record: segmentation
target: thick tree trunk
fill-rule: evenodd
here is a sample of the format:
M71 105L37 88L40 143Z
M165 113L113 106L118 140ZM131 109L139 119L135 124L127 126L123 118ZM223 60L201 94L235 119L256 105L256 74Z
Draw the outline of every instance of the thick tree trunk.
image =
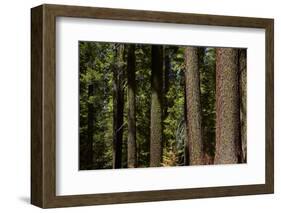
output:
M153 167L161 166L162 154L162 113L163 109L162 104L162 99L163 77L163 47L154 45L152 47L152 64L151 85L152 89L151 102L151 117L150 148L150 166Z
M241 130L241 141L242 153L241 160L242 164L247 162L247 68L246 53L246 49L240 49L239 52L239 61L240 81L240 110Z
M216 51L216 141L215 164L233 164L239 162L240 122L239 86L238 63L238 50L231 48L218 48Z
M87 144L86 161L87 169L91 169L93 162L93 134L94 126L93 128L94 110L93 104L91 100L91 99L93 96L93 84L89 84L88 87L88 98L90 101L88 100L88 112L87 129L87 140L88 138Z
M113 168L121 168L122 166L122 151L123 129L123 122L124 100L124 88L123 90L124 76L123 59L124 45L119 44L117 48L116 55L117 60L113 70L114 74L113 91Z
M127 160L128 158L128 166L129 168L133 168L137 166L137 156L136 147L137 149L136 140L136 99L135 101L136 94L136 90L135 69L135 45L130 45L129 48L128 53L127 64L127 68L128 90L128 148L127 146L128 155Z
M203 155L202 164L207 164L206 159L206 158L208 155L207 150L208 150L210 145L208 137L206 137L206 134L208 127L206 124L206 120L209 120L209 118L206 118L201 109L201 127L202 139L202 143ZM205 47L198 47L198 66L199 78L199 82L201 81L200 76L201 78L201 72L203 72L204 66L204 65ZM204 95L204 91L201 90L201 87L200 90L200 101L202 105L202 100L204 100L204 97L202 96L202 92ZM205 104L209 104L207 103L205 102ZM200 83L199 84L200 86Z
M202 164L203 160L203 152L202 129L201 111L200 90L200 80L198 62L198 48L194 47L187 47L185 50L185 63L186 67L185 72L186 90L187 112L187 118L188 140L189 150L190 162L189 160L190 165L198 165Z
M189 163L190 157L189 153L188 136L187 115L187 109L186 105L187 107L186 91L186 84L184 80L184 107L183 105L184 111L184 119L186 127L185 130L185 136L184 153L184 165L190 165L190 161Z
M166 47L165 50L164 65L165 63L164 72L163 90L163 121L168 115L168 110L169 102L168 104L167 94L169 90L169 75L171 68L171 50L168 50L170 49Z

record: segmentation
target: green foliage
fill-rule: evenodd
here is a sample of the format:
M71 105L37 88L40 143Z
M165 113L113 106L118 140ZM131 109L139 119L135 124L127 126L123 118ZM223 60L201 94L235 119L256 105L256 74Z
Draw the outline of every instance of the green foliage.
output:
M93 111L94 115L93 123L94 127L93 140L93 168L111 168L112 152L111 153L112 130L112 74L111 69L113 57L113 45L105 43L83 42L79 42L80 54L80 70L79 74L80 96L79 107L80 117L80 132L79 136L80 142L80 169L84 169L84 155L87 144L87 126L88 104L92 102L94 109ZM88 96L88 85L90 84L94 85L94 96Z
M125 45L124 58L117 60L115 52L117 44L111 43L87 42L79 42L79 123L80 169L107 169L112 168L113 120L113 71L117 61L126 70L127 45ZM184 161L184 145L186 141L186 128L184 116L184 109L185 105L184 96L184 47L168 46L164 46L165 54L167 54L170 61L170 68L168 74L168 84L166 93L163 96L165 107L163 114L163 145L162 166L174 166L183 165ZM138 167L149 167L150 116L151 96L151 45L146 45L138 44L135 49L136 65L136 134ZM207 48L200 51L200 71L202 111L202 118L204 145L207 155L214 156L215 132L215 52L214 48ZM89 165L85 158L85 154L87 150L88 103L93 104L93 123L94 129L92 134L93 162ZM122 168L127 167L127 137L128 133L127 124L128 117L127 116L128 105L127 100L127 84L125 80L124 85L124 112L123 135ZM93 85L94 91L92 96L88 96L88 85Z
M136 129L137 135L136 135L138 155L138 163L139 167L149 167L149 154L150 122L150 116L151 94L151 87L150 83L151 69L151 57L147 57L151 55L151 47L148 45L137 45L135 53L136 55L136 121L137 119L136 125Z
M203 52L199 69L200 69L200 83L201 93L202 115L203 136L204 150L209 157L213 158L215 153L215 114L216 116L215 107L215 90L216 84L215 86L216 81L215 68L215 48L201 48L202 53Z
M185 132L180 130L184 122L184 85L183 81L184 71L184 67L183 48L177 48L177 49L166 47L166 51L170 51L171 68L169 74L169 88L166 94L165 93L167 104L167 115L164 121L164 143L163 162L163 166L172 166L179 165L183 163L183 158L184 152L182 144L184 143L183 138Z

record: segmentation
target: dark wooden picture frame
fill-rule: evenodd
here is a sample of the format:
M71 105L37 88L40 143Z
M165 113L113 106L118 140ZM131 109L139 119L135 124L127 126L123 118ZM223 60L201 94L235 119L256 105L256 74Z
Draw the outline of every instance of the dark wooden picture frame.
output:
M274 19L239 17L162 12L130 10L56 5L42 5L31 9L31 203L37 206L45 208L89 205L125 203L155 201L229 196L260 194L274 193ZM55 66L56 62L56 17L68 17L136 21L202 25L256 28L265 29L265 42L266 46L265 55L266 66L265 70L266 82L266 99L265 124L266 128L265 141L266 146L265 151L265 184L215 187L184 189L178 189L151 191L142 191L115 193L60 196L56 196L56 82L56 70Z

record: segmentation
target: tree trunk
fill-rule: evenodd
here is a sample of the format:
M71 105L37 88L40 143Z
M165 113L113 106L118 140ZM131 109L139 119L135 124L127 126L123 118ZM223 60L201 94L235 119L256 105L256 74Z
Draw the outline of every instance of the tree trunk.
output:
M231 48L218 48L216 51L216 141L215 164L231 164L238 163L239 161L240 120L239 87L238 62L238 50Z
M168 101L167 96L166 96L169 90L169 75L171 68L171 50L168 50L170 49L166 47L165 50L164 65L165 63L164 73L163 90L163 121L168 115L168 108L169 104Z
M128 158L128 166L129 168L133 168L137 166L137 162L136 141L136 99L135 101L136 94L136 90L135 69L135 45L130 45L129 48L128 52L127 65L127 69L128 89L128 148L127 146L128 155L127 160Z
M87 140L88 138L87 145L86 164L87 169L91 169L93 162L93 129L94 129L93 125L94 113L94 109L93 104L91 99L93 96L93 84L89 84L88 87L88 109L87 134Z
M186 84L184 80L184 104L183 108L184 112L184 119L186 127L185 130L185 135L184 152L184 165L190 165L190 161L189 163L190 157L189 153L188 136L187 115L187 109L186 105L187 107L186 91Z
M242 153L241 160L242 164L247 162L247 66L246 53L246 49L240 49L239 52L239 61L240 81L240 110L241 130L241 139Z
M163 77L163 47L154 45L152 47L152 63L151 86L152 91L151 98L151 117L150 148L150 167L156 167L161 166L162 154L162 113L163 109L162 104L162 99Z
M187 118L188 140L190 161L190 165L199 165L203 163L203 152L202 129L201 112L200 89L200 81L198 61L198 48L194 47L187 47L185 50L185 67L186 65L185 74L186 87L187 113Z
M114 71L113 93L113 168L121 168L122 166L122 151L123 129L123 121L124 99L124 91L123 87L124 79L123 55L124 49L124 45L120 44L115 48L117 48L116 53L116 64L114 64L114 68L113 73Z

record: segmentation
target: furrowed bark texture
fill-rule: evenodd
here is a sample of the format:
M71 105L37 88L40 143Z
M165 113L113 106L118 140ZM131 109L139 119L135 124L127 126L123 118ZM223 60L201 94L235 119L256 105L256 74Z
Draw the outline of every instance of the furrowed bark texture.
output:
M238 50L230 48L218 48L216 51L216 143L215 164L233 164L238 163L239 159L239 142L240 121L239 85L238 64Z
M128 148L127 146L128 155L127 160L128 158L128 166L129 168L133 168L137 166L137 155L136 148L137 148L136 141L136 99L135 101L136 94L136 90L135 69L135 45L130 45L128 50L127 67L128 92Z
M122 151L123 129L123 121L124 99L124 93L123 86L124 80L123 61L124 45L119 44L117 48L116 55L117 53L117 61L113 71L114 72L113 93L113 168L121 168L122 166Z
M198 48L194 47L187 47L185 50L185 72L186 90L187 124L188 138L189 152L190 162L189 160L190 165L198 165L202 164L203 156L203 152L202 129L201 112L200 89L200 80L198 62Z
M162 99L163 77L163 47L154 45L152 47L152 63L151 86L152 90L151 99L151 122L150 127L151 125L150 136L150 167L156 167L161 166L162 156L162 113L163 109L162 104Z
M185 136L184 153L184 165L190 165L189 161L190 159L189 151L188 138L188 134L187 117L187 106L186 89L186 83L184 80L184 104L183 108L184 112L184 120L186 125L185 132Z
M240 49L239 52L239 61L240 81L240 110L241 130L241 137L242 155L242 160L241 158L242 163L246 163L247 161L247 68L246 49Z
M168 50L170 49L166 47L165 49L164 64L165 64L164 71L163 88L163 121L168 115L168 107L169 105L168 100L166 96L169 90L169 75L171 68L171 50Z

